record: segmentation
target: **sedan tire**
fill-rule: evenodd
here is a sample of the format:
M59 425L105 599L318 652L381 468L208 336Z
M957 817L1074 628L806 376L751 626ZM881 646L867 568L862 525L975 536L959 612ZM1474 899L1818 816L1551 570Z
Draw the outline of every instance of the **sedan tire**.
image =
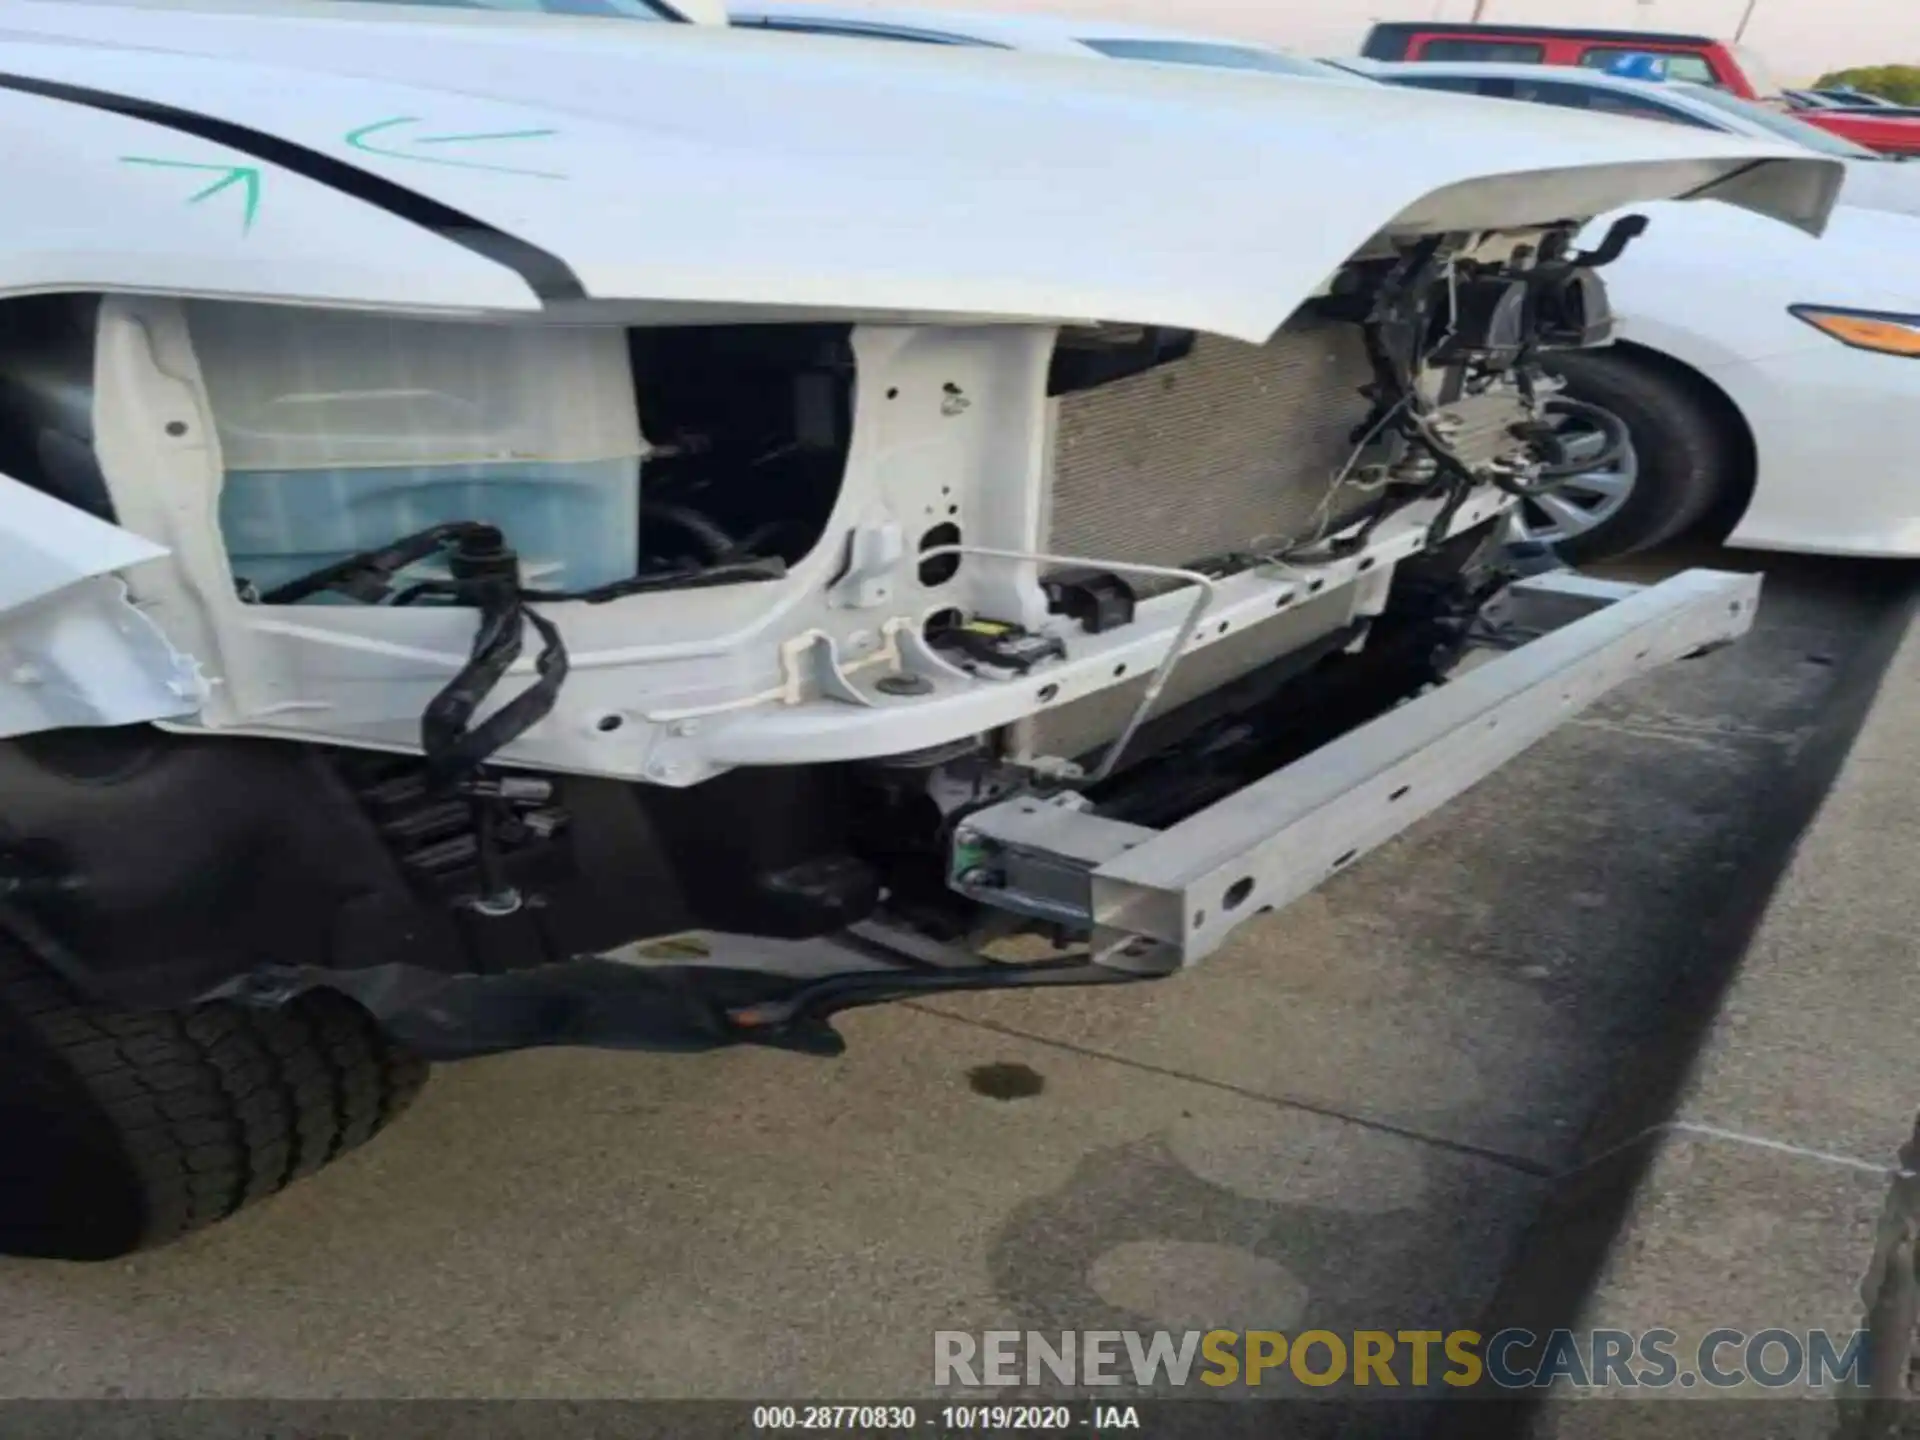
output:
M1730 487L1739 452L1712 407L1684 377L1663 371L1616 349L1594 353L1553 357L1552 369L1566 381L1565 398L1606 411L1624 424L1631 442L1626 454L1571 479L1551 493L1523 504L1515 530L1521 537L1551 543L1570 563L1583 564L1628 555L1676 539L1701 522Z

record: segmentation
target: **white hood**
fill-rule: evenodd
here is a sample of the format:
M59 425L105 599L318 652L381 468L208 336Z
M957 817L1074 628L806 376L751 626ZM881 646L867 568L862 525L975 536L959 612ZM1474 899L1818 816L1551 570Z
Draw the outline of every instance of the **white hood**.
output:
M1510 107L1469 98L1162 67L735 32L699 26L318 3L215 9L0 0L0 120L17 139L0 170L18 197L0 259L0 290L65 286L487 310L637 301L659 315L839 313L862 318L1095 319L1171 325L1262 341L1352 253L1382 231L1473 230L1585 217L1651 199L1711 194L1817 234L1830 212L1843 167L1795 147L1540 108L1518 123Z

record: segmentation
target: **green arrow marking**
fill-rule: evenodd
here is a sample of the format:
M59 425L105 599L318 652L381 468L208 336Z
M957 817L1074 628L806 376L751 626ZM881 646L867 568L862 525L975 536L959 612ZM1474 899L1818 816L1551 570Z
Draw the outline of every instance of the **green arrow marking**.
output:
M559 133L551 129L531 129L518 131L480 133L444 136L423 136L416 139L417 144L438 144L542 138Z
M250 233L258 210L261 192L261 175L258 167L188 162L140 156L121 156L121 163L219 174L220 178L189 197L185 204L196 204L236 185L243 187L244 201L242 234Z
M553 172L468 159L422 154L410 149L390 148L387 139L400 140L400 136L389 136L388 132L424 123L417 117L400 116L380 120L349 131L344 138L349 146L370 154L430 164L539 178L562 180L569 177ZM530 129L514 131L439 135L407 136L406 143L415 146L477 144L551 138L559 132L549 129ZM375 143L373 137L386 137Z

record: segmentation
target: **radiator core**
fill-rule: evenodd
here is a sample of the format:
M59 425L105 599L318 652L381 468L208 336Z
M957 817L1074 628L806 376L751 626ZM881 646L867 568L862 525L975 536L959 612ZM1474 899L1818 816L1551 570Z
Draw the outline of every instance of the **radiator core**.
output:
M1340 481L1372 406L1360 390L1373 379L1358 325L1299 315L1264 346L1202 336L1187 358L1063 399L1056 410L1047 549L1052 553L1118 562L1187 566L1218 556L1312 541L1349 523L1376 497L1350 477ZM1157 708L1157 714L1246 674L1348 622L1351 597L1331 594L1296 616L1279 617L1181 665ZM1017 742L1030 753L1077 756L1117 734L1136 702L1143 681L1120 686L1043 714L1023 726ZM1456 407L1463 423L1454 448L1472 465L1516 446L1506 429L1524 414L1511 393L1472 398ZM1172 583L1134 582L1143 595L1174 587Z

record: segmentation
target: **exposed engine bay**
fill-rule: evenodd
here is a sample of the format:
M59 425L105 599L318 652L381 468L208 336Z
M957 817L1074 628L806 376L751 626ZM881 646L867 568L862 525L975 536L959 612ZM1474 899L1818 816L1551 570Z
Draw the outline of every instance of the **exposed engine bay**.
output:
M1581 468L1558 439L1569 410L1536 362L1544 352L1605 342L1612 324L1598 273L1643 225L1628 219L1592 254L1572 249L1573 224L1515 236L1437 235L1356 258L1264 346L1164 329L779 325L658 327L516 326L142 297L47 296L0 303L0 472L173 552L129 573L130 609L154 620L204 683L152 727L116 715L0 741L0 920L72 977L125 1003L160 1005L337 983L382 1015L420 1012L422 977L524 977L473 1002L495 1018L537 1000L570 1019L531 1039L523 1016L479 1050L579 1035L576 963L639 938L706 929L796 941L878 921L938 942L1037 927L1070 944L1086 928L954 854L969 815L1025 796L1124 826L1172 824L1440 680L1515 569L1497 542L1505 510ZM793 982L770 972L643 967L706 1033L720 992L750 1008ZM871 992L855 985L807 1012L809 1024ZM823 1044L818 1028L775 1026L772 1043Z

